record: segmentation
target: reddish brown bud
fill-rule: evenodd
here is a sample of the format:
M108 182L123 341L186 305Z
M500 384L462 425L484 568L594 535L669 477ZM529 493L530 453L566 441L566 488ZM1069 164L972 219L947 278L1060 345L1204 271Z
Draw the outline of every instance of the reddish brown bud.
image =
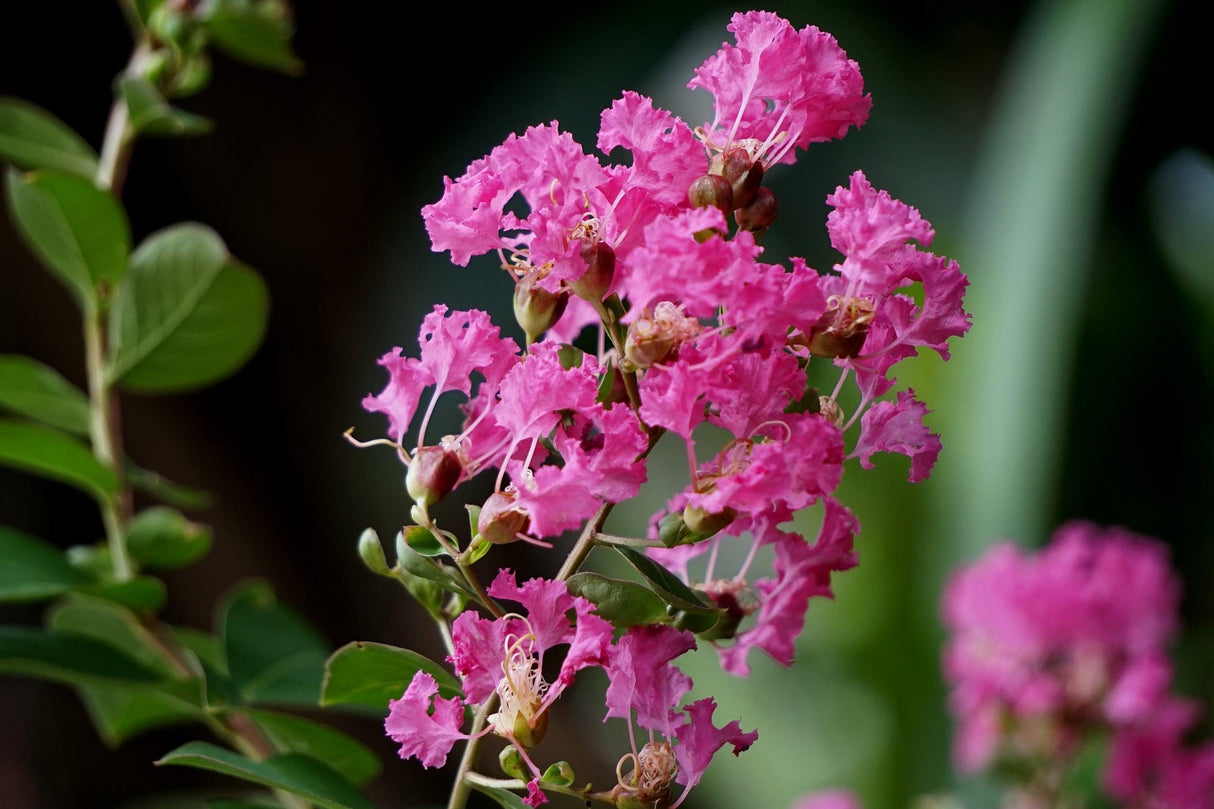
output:
M714 206L726 214L733 209L733 190L731 184L723 176L716 174L705 174L693 181L688 189L688 200L692 207L699 208Z
M406 478L406 487L409 494L420 507L426 508L442 499L455 487L462 472L462 467L456 452L437 446L426 446L418 449L410 462Z
M760 187L749 204L735 210L735 220L741 230L750 231L758 236L768 228L776 219L778 215L778 204L774 193L765 187Z
M583 241L579 255L586 261L587 269L581 277L567 284L573 293L593 304L600 304L609 291L614 277L615 261L615 252L607 243Z
M732 188L734 209L744 207L752 201L761 186L764 172L761 162L753 161L749 151L740 147L734 147L725 151L721 158L720 174L729 182Z
M525 533L529 524L529 516L515 505L516 493L512 492L495 492L488 498L482 507L477 522L477 532L494 544L507 544L517 540L519 534Z

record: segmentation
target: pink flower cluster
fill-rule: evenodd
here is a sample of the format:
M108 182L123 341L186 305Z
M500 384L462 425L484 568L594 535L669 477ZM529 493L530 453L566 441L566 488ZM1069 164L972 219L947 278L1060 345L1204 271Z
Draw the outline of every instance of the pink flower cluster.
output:
M923 420L928 411L911 390L894 390L893 366L925 347L948 359L948 341L970 328L961 303L967 282L955 262L927 251L935 232L916 210L876 189L859 170L830 196L827 234L842 260L823 274L796 257L783 266L764 262L759 239L778 217L777 199L762 183L768 170L795 162L798 151L865 123L871 104L857 66L829 35L811 26L798 30L773 13L736 13L728 27L736 38L703 63L689 84L714 97L714 119L694 129L638 93L626 92L602 113L597 145L604 155L622 147L631 158L615 164L588 153L554 121L511 136L456 179L445 178L442 198L421 211L434 248L462 266L478 255L494 254L508 282L526 347L503 335L484 312L435 309L423 322L417 358L397 347L380 359L390 381L363 406L388 417L390 439L406 463L414 519L445 542L428 508L483 470L496 472L493 494L480 506L474 542L500 544L521 540L546 545L566 532L589 524L591 540L611 506L635 497L647 479L646 458L659 438L680 441L688 459L688 480L650 522L651 559L674 568L717 619L701 636L718 647L725 670L745 676L749 649L759 648L789 666L810 597L830 595L831 573L855 566L856 518L833 496L848 458L869 469L877 452L908 456L911 482L927 478L942 446ZM739 752L755 739L733 722L716 729L711 699L678 708L691 683L670 661L698 643L670 614L638 626L612 626L561 581L533 580L520 587L503 572L486 593L523 604L524 612L488 619L466 612L453 623L451 662L463 680L464 697L444 699L433 679L420 672L394 706L387 727L406 755L437 766L461 737L464 705L501 701L488 727L524 752L543 731L549 707L583 666L601 666L610 677L606 713L649 731L650 742L630 752L632 796L677 781L690 789L715 751L728 742ZM435 438L426 431L439 397L458 393L466 419L459 434ZM780 527L811 505L823 515L815 542ZM746 560L738 571L723 573L716 559L726 542L744 542ZM556 681L544 681L545 655L567 646ZM809 384L810 364L832 374L825 396ZM595 327L598 350L574 349L596 342L582 331ZM751 573L771 559L771 576Z
M1000 544L976 563L956 573L943 600L944 621L952 634L944 658L945 676L952 686L950 704L959 724L955 752L960 769L973 772L997 760L1028 762L1029 770L1068 762L1095 733L1112 732L1112 744L1105 772L1105 788L1127 806L1166 809L1214 809L1214 742L1198 749L1185 749L1181 737L1197 721L1197 707L1170 692L1172 669L1166 646L1176 632L1180 587L1169 566L1166 546L1124 530L1075 521L1060 528L1047 548L1031 555L1010 544Z

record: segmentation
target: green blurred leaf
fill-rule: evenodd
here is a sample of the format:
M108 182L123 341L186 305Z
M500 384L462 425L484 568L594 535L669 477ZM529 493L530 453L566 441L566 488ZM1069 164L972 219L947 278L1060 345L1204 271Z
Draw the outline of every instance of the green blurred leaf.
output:
M22 674L72 684L117 680L149 683L161 679L157 672L139 663L123 652L111 646L83 636L53 632L24 627L0 627L0 673L7 672Z
M648 557L628 547L617 545L611 546L618 552L643 576L650 582L656 593L671 605L682 611L694 613L714 612L716 608L702 595L691 589L679 579L676 575Z
M109 746L114 747L139 734L157 728L202 721L206 713L197 705L199 688L197 682L167 680L152 686L131 686L123 684L93 683L78 685L77 689L91 716L100 736Z
M171 392L205 386L238 370L256 350L264 334L268 310L268 298L264 282L256 272L230 258L222 241L212 229L191 222L166 228L147 238L132 255L129 273L119 290L110 323L110 340L113 353L108 378L121 381L124 387L145 392Z
M90 180L97 174L97 156L91 147L67 125L45 110L27 101L10 97L0 97L0 156L25 169L49 169L63 171Z
M246 710L247 714L256 721L278 747L289 752L300 753L325 762L353 784L361 785L373 778L380 772L382 766L379 757L363 744L333 728L291 715L259 710Z
M91 577L69 564L63 552L48 543L7 526L0 526L0 602L15 602L45 600L70 590L74 587L92 581Z
M89 402L87 396L52 368L32 358L19 355L0 355L0 406L21 415L78 435L87 436L89 432Z
M207 802L208 809L282 809L281 804L275 803L268 803L240 800L216 800Z
M169 104L150 82L143 78L128 76L119 81L120 91L127 106L131 129L141 134L157 136L184 136L205 134L213 128L212 122L205 118L177 109Z
M77 588L79 592L107 600L134 610L156 613L162 609L167 599L165 584L158 579L148 576L139 576L123 582L112 581L86 585Z
M166 569L177 569L191 564L204 556L211 548L213 537L208 526L190 521L179 512L169 507L157 506L142 511L133 518L128 527L127 544L131 557L148 566Z
M180 765L215 771L273 788L297 794L327 809L374 809L373 805L352 785L339 774L322 762L297 753L276 755L262 761L255 761L207 742L196 741L188 743L164 756L157 764Z
M52 606L47 615L47 626L54 632L84 636L119 649L141 664L166 676L174 671L165 661L160 651L160 644L134 613L119 604L98 597L76 594L71 595Z
M441 564L415 551L408 543L404 532L398 532L395 545L398 562L402 570L414 576L434 582L447 590L475 598L477 598L458 571L446 565Z
M579 572L567 581L568 590L573 594L587 599L596 605L595 612L616 627L642 626L666 621L669 617L664 600L651 589L631 581L609 578L593 572Z
M153 11L162 5L165 0L132 0L135 9L141 21L146 24Z
M242 585L223 605L219 622L227 672L244 697L251 703L297 704L313 706L318 705L328 648L322 638L296 614L276 600L269 585L259 580Z
M353 704L368 707L386 714L389 700L400 698L416 672L420 670L432 675L439 687L439 693L446 698L463 695L459 682L451 673L437 663L416 652L410 650L372 642L353 642L337 650L326 663L321 705Z
M55 429L32 423L0 418L0 463L75 486L103 501L117 492L118 485L114 473L94 457L90 449L74 437Z
M431 557L443 555L445 550L431 531L421 526L408 526L405 530L405 540L409 547L414 551L424 556Z
M290 75L299 75L304 67L291 49L292 23L291 18L279 10L283 7L277 4L250 2L246 0L218 0L209 5L209 12L204 19L204 24L218 47L234 58L257 66L271 68Z
M86 311L108 297L125 275L131 244L130 228L125 212L114 198L94 185L92 181L68 174L45 172L26 174L10 169L7 179L8 197L13 215L24 238L46 267L73 291Z
M152 495L170 505L181 509L196 510L205 508L211 503L211 497L207 492L178 484L165 478L159 474L139 467L128 460L125 471L127 481L136 489Z

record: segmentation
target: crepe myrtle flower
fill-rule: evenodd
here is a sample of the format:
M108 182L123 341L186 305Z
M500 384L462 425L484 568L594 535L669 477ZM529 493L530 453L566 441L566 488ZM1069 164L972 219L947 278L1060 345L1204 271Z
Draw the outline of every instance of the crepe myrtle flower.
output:
M462 732L465 704L480 705L496 694L500 707L489 719L486 731L507 738L522 752L538 743L546 731L548 709L573 681L578 670L603 663L613 634L612 625L593 613L594 604L570 594L564 583L535 578L518 585L512 571L502 570L487 590L491 597L520 603L524 611L489 620L469 611L459 615L452 627L453 653L447 658L462 681L463 697L437 697L438 687L432 676L421 671L415 674L401 699L390 701L385 733L401 744L400 758L416 758L426 767L441 767L456 741L470 737ZM543 672L545 658L556 646L568 646L554 681L547 681Z

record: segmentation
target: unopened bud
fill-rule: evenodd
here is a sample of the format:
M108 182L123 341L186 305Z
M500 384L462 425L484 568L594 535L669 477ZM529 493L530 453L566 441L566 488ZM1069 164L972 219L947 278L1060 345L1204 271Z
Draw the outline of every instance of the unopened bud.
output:
M527 336L528 342L534 342L560 319L568 303L568 292L563 290L555 292L542 288L538 283L549 272L534 269L527 272L516 284L513 300L514 313L517 321Z
M477 520L477 531L482 537L495 544L506 544L516 541L519 535L528 530L529 516L516 505L516 494L512 491L492 493L482 507Z
M733 190L729 181L719 174L705 174L693 181L689 187L687 194L690 205L695 208L715 207L727 214L733 209Z
M741 208L750 204L761 186L764 170L761 162L752 160L749 150L739 147L732 147L724 152L720 160L720 173L731 185L733 197L733 208Z
M710 513L698 506L689 504L683 509L682 518L684 523L691 532L705 537L712 536L732 523L737 516L737 510L727 507L716 513Z
M575 294L593 304L599 305L609 292L614 277L615 263L615 252L607 243L583 241L579 255L586 261L587 269L581 277L568 283L570 290Z
M749 231L759 235L765 231L778 217L778 207L777 200L773 192L765 187L760 187L757 191L751 202L735 211L735 220L741 230Z
M439 501L449 493L456 485L462 472L462 467L456 452L437 446L426 446L418 449L410 463L406 477L406 489L417 505L424 509Z
M377 534L372 528L366 528L360 536L358 542L358 552L365 566L373 573L389 576L393 575L388 565L383 547Z

